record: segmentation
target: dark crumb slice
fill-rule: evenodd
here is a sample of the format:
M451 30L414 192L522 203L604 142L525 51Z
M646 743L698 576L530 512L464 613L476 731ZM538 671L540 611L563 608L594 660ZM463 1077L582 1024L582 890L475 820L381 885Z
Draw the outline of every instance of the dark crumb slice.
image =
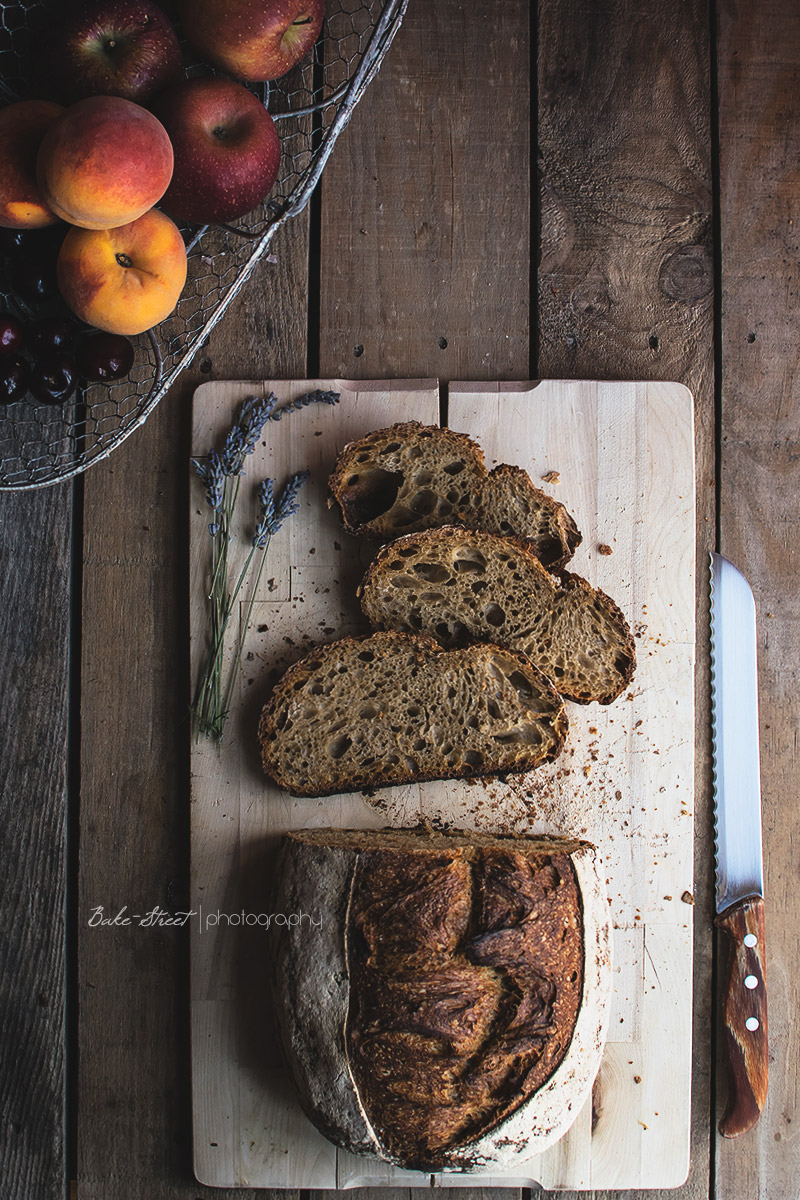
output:
M385 542L403 534L450 524L523 537L545 566L561 567L571 558L582 537L566 507L535 486L527 473L518 467L503 463L488 473L480 447L467 436L442 427L407 422L373 432L343 448L329 480L332 501L339 505L345 527L352 533Z
M561 701L547 679L521 654L485 644L447 652L429 638L388 631L365 638L348 638L316 648L282 677L262 714L259 732L264 770L291 794L313 796L367 789L406 782L525 771L559 755L568 725Z
M560 695L580 703L613 701L629 683L635 669L635 643L625 618L613 601L580 577L562 570L554 579L522 540L452 527L409 535L383 548L369 568L359 590L363 611L375 628L409 630L429 635L448 647L488 640L524 654L549 678Z

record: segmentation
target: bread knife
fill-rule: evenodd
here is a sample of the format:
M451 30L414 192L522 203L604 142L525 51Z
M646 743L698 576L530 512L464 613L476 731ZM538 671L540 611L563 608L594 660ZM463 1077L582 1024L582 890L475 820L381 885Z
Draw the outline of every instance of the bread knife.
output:
M768 1076L768 1048L758 712L756 619L754 598L745 576L722 555L711 554L711 687L716 868L716 925L727 934L728 964L722 978L723 1033L728 1069L728 1103L718 1129L724 1137L735 1137L748 1131L756 1122L766 1099Z

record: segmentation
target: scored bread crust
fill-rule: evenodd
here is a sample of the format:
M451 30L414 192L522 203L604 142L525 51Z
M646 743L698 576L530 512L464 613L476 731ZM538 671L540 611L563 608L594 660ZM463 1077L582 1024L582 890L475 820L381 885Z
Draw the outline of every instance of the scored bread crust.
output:
M392 611L388 611L382 599L386 591L384 583L394 569L389 565L407 550L418 547L421 558L429 549L433 558L442 548L472 546L484 552L487 557L500 551L511 551L524 561L535 582L545 591L552 590L554 598L574 591L603 613L616 635L615 660L623 664L600 690L591 691L572 688L550 674L544 659L538 661L530 648L525 651L563 697L578 703L610 703L620 695L632 680L636 667L635 641L627 621L619 606L603 591L594 587L581 577L566 570L546 570L524 539L465 529L459 526L445 526L438 528L405 535L383 546L368 568L357 590L363 613L375 629L398 628L397 605L408 599L408 608L414 602L413 589L398 588L391 591ZM471 632L467 629L459 636L443 634L440 640L446 646L459 645L492 637L496 644L516 649L522 649L504 640L502 628L498 627L488 631ZM504 599L487 591L481 593L481 604ZM513 579L509 584L509 591L514 591ZM424 627L421 632L431 635ZM419 598L419 607L425 602Z
M521 652L477 642L464 650L448 651L430 637L397 631L386 631L366 635L345 637L335 642L319 645L290 667L276 685L261 715L258 732L263 770L279 787L293 795L311 797L359 791L411 782L496 776L525 772L556 758L562 752L568 729L568 719L561 699L549 679ZM387 654L396 651L414 652L419 660L441 655L443 664L451 654L468 655L474 650L476 663L489 651L511 660L534 684L545 703L549 706L547 727L552 741L546 752L531 743L531 753L515 762L493 762L470 763L463 760L456 767L443 762L441 770L407 770L398 766L391 776L378 774L327 784L319 774L304 786L282 768L276 748L280 735L280 720L294 696L299 696L304 683L311 679L321 660L332 659L366 646L385 663Z
M528 473L517 465L501 464L488 471L482 449L469 436L441 426L427 426L412 420L372 432L346 445L339 454L329 480L330 504L338 504L345 530L354 535L385 542L403 532L455 524L523 537L549 568L565 566L583 539L576 523L563 504L535 486ZM381 487L374 479L370 487L369 470L379 470L383 480L401 474L405 486L405 477L399 468L410 469L410 451L429 441L463 458L466 472L450 482L463 484L468 475L473 483L459 502L449 503L446 496L438 495L434 510L406 519L402 530L390 519L399 495L384 500L385 507L367 520L363 508ZM548 532L530 532L530 518L521 517L526 528L512 528L514 493L523 495L528 508L537 510ZM397 443L397 448L384 456L381 452ZM350 480L362 473L358 485L351 485ZM377 456L359 463L359 456Z
M373 1125L362 1102L348 1050L348 1019L351 1012L351 980L349 974L349 943L355 880L360 856L382 837L418 837L425 847L426 833L421 830L348 831L320 829L290 833L284 839L275 876L275 902L277 910L323 917L317 924L275 926L271 950L271 982L280 1041L303 1109L315 1125L336 1144L356 1154L368 1154L409 1168L386 1148L383 1130ZM442 1160L431 1164L431 1169L473 1173L521 1170L526 1159L543 1151L562 1137L582 1109L600 1065L607 1030L612 981L610 918L594 846L569 839L508 837L455 831L451 834L429 834L436 847L451 836L475 847L541 845L543 853L568 853L579 888L583 934L583 977L579 1006L569 1045L559 1064L539 1088L484 1133L449 1148Z

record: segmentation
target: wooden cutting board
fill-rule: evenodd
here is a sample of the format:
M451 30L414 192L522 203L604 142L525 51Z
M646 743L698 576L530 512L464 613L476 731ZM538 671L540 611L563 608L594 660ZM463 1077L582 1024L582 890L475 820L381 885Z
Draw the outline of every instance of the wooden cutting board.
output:
M272 678L314 643L364 629L353 595L371 550L342 532L335 512L326 507L326 481L338 449L354 438L399 420L440 421L438 381L325 381L207 383L194 394L193 455L219 443L243 397L271 389L285 402L316 386L341 392L339 407L314 406L269 426L242 482L243 544L255 510L255 483L268 474L280 483L295 470L311 468L300 511L274 539L249 626L238 691L222 749L201 740L192 746L192 1045L195 1172L206 1185L302 1188L372 1186L537 1186L568 1189L664 1188L680 1184L688 1172L691 1051L695 548L693 407L690 393L678 384L570 382L449 384L446 423L480 441L490 466L501 460L520 465L573 512L584 538L570 566L619 602L637 636L638 670L630 689L610 707L569 705L572 730L560 760L512 783L439 782L323 799L293 799L266 782L257 759L256 724ZM280 835L289 828L326 825L358 827L416 824L422 816L486 830L575 834L592 840L602 852L614 930L614 996L609 1039L593 1096L563 1139L516 1175L426 1175L336 1150L301 1114L281 1064L266 997L267 899L271 858ZM208 510L193 478L190 509L192 671L196 680L205 646L207 569L209 559Z

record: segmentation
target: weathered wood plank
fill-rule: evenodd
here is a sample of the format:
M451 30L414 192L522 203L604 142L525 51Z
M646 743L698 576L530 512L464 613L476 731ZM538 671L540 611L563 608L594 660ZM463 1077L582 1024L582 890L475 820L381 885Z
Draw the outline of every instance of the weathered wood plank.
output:
M264 262L191 371L129 443L87 475L84 532L81 852L79 898L80 1097L78 1139L80 1200L139 1200L194 1200L202 1194L232 1200L239 1192L204 1189L191 1179L188 929L87 928L90 907L103 904L109 913L127 904L130 912L146 913L156 905L173 910L187 908L189 867L188 662L188 557L185 532L191 392L204 379L252 374L303 375L306 365L308 217L293 222L274 243L275 264Z
M530 373L530 70L530 6L518 0L500 5L483 0L465 7L456 0L441 0L435 5L411 6L367 104L356 112L338 156L328 166L322 187L319 374L359 378L525 379Z
M799 844L796 821L798 698L800 690L800 599L797 582L800 553L797 534L800 463L797 426L800 421L800 355L798 351L798 261L800 250L800 11L795 7L768 0L747 10L731 3L718 4L718 51L722 284L721 458L720 467L720 549L748 575L756 598L759 639L762 787L765 861L767 978L771 1072L766 1107L755 1129L735 1141L718 1139L715 1152L718 1200L738 1200L739 1196L796 1200L800 1175L800 1143L797 1138L800 1047L797 1016L800 996L796 959L800 899L796 885ZM725 1100L725 1080L718 1071L717 1117Z
M0 825L3 831L0 956L0 1109L0 1179L6 1200L60 1200L65 1191L65 951L67 788L71 559L72 485L66 484L39 491L0 496L0 643L2 647L3 685L0 689L0 724L4 742L0 765Z
M714 529L714 471L713 286L708 6L701 0L664 0L645 8L631 0L603 6L587 0L540 0L538 30L538 134L541 231L535 371L541 377L645 379L673 379L686 383L694 393L698 499L698 564L712 544ZM708 711L707 602L701 574L698 570L698 621L695 882L694 1052L692 1166L684 1189L664 1195L698 1198L708 1196L711 933L712 914L708 736L702 714Z
M358 109L322 183L320 374L359 378L525 379L529 375L530 143L529 5L521 0L476 0L466 6L457 0L437 0L437 4L412 4L367 102Z

